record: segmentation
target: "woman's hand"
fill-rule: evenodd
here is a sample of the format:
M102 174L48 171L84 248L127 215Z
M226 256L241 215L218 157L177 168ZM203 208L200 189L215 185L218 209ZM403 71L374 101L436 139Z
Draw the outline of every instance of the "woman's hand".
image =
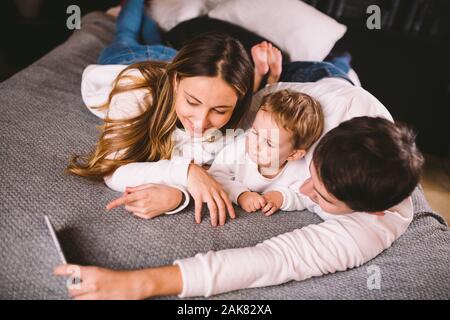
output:
M124 195L114 200L107 205L105 209L110 210L121 205L125 205L126 210L139 217L145 219L150 219L169 211L173 210L179 206L183 198L183 194L179 189L161 184L147 184L132 188L127 187Z
M224 226L226 219L227 211L231 218L235 219L235 212L232 204L228 196L219 183L214 179L202 168L195 164L190 164L188 172L188 189L195 202L195 219L197 223L201 223L201 215L203 202L206 202L210 212L211 222L212 226L217 226L217 223Z
M158 268L127 271L118 271L96 267L87 267L75 265L62 265L54 268L54 276L75 277L82 279L80 284L68 284L69 295L77 300L88 300L125 299L134 300L163 295L175 295L181 293L182 287L182 283L181 272L178 266L170 266Z

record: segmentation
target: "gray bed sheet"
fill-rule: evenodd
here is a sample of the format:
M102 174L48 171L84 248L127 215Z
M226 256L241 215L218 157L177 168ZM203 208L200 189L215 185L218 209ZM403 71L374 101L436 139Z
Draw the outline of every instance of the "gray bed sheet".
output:
M276 235L322 221L310 212L284 212L267 219L259 214L249 215L237 210L238 218L220 228L211 228L206 212L204 222L200 225L195 224L192 205L181 213L148 221L132 217L123 208L107 213L104 209L105 204L119 195L102 184L62 173L71 153L85 152L96 140L98 133L95 126L101 122L88 111L81 100L80 85L82 71L87 65L95 62L100 50L110 41L114 30L114 20L102 13L96 12L83 17L81 30L76 32L64 43L35 63L6 81L0 84L0 162L0 299L69 299L63 280L52 276L52 268L60 262L44 223L43 214L51 216L69 262L122 269L139 268L171 264L173 260L212 250L250 246ZM278 286L241 290L213 297L226 299L450 299L450 233L442 217L431 210L421 190L417 189L413 194L415 217L407 232L387 250L364 266L347 271ZM368 290L367 281L372 265L377 265L382 276L380 289Z

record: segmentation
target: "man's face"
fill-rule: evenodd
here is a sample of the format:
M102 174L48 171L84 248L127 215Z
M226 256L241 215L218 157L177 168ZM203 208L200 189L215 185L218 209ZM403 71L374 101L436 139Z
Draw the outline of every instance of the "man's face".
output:
M345 203L335 198L332 194L328 192L320 179L318 175L313 161L311 161L310 168L310 173L311 177L304 182L299 191L303 194L310 198L313 202L317 203L325 212L333 214L345 214L354 212L354 210L350 209Z

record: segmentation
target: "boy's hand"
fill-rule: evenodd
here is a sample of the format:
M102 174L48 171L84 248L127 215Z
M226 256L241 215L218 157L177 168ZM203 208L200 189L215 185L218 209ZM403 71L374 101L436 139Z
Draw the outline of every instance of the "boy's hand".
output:
M263 196L255 192L251 192L247 191L240 194L238 198L238 204L247 212L254 212L261 209L262 208L266 205L266 201Z
M262 212L266 215L264 216L269 216L279 210L283 203L283 196L281 192L277 191L270 191L266 193L263 196L266 202L266 205L262 208Z

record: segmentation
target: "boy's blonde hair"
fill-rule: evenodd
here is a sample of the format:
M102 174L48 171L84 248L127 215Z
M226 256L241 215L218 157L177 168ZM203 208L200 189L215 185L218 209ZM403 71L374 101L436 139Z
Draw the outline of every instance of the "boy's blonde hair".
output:
M324 124L324 118L321 105L317 100L306 94L285 89L267 95L263 97L261 105L262 110L272 113L277 124L289 132L293 135L293 145L294 149L302 149L307 150L319 139L323 132Z

